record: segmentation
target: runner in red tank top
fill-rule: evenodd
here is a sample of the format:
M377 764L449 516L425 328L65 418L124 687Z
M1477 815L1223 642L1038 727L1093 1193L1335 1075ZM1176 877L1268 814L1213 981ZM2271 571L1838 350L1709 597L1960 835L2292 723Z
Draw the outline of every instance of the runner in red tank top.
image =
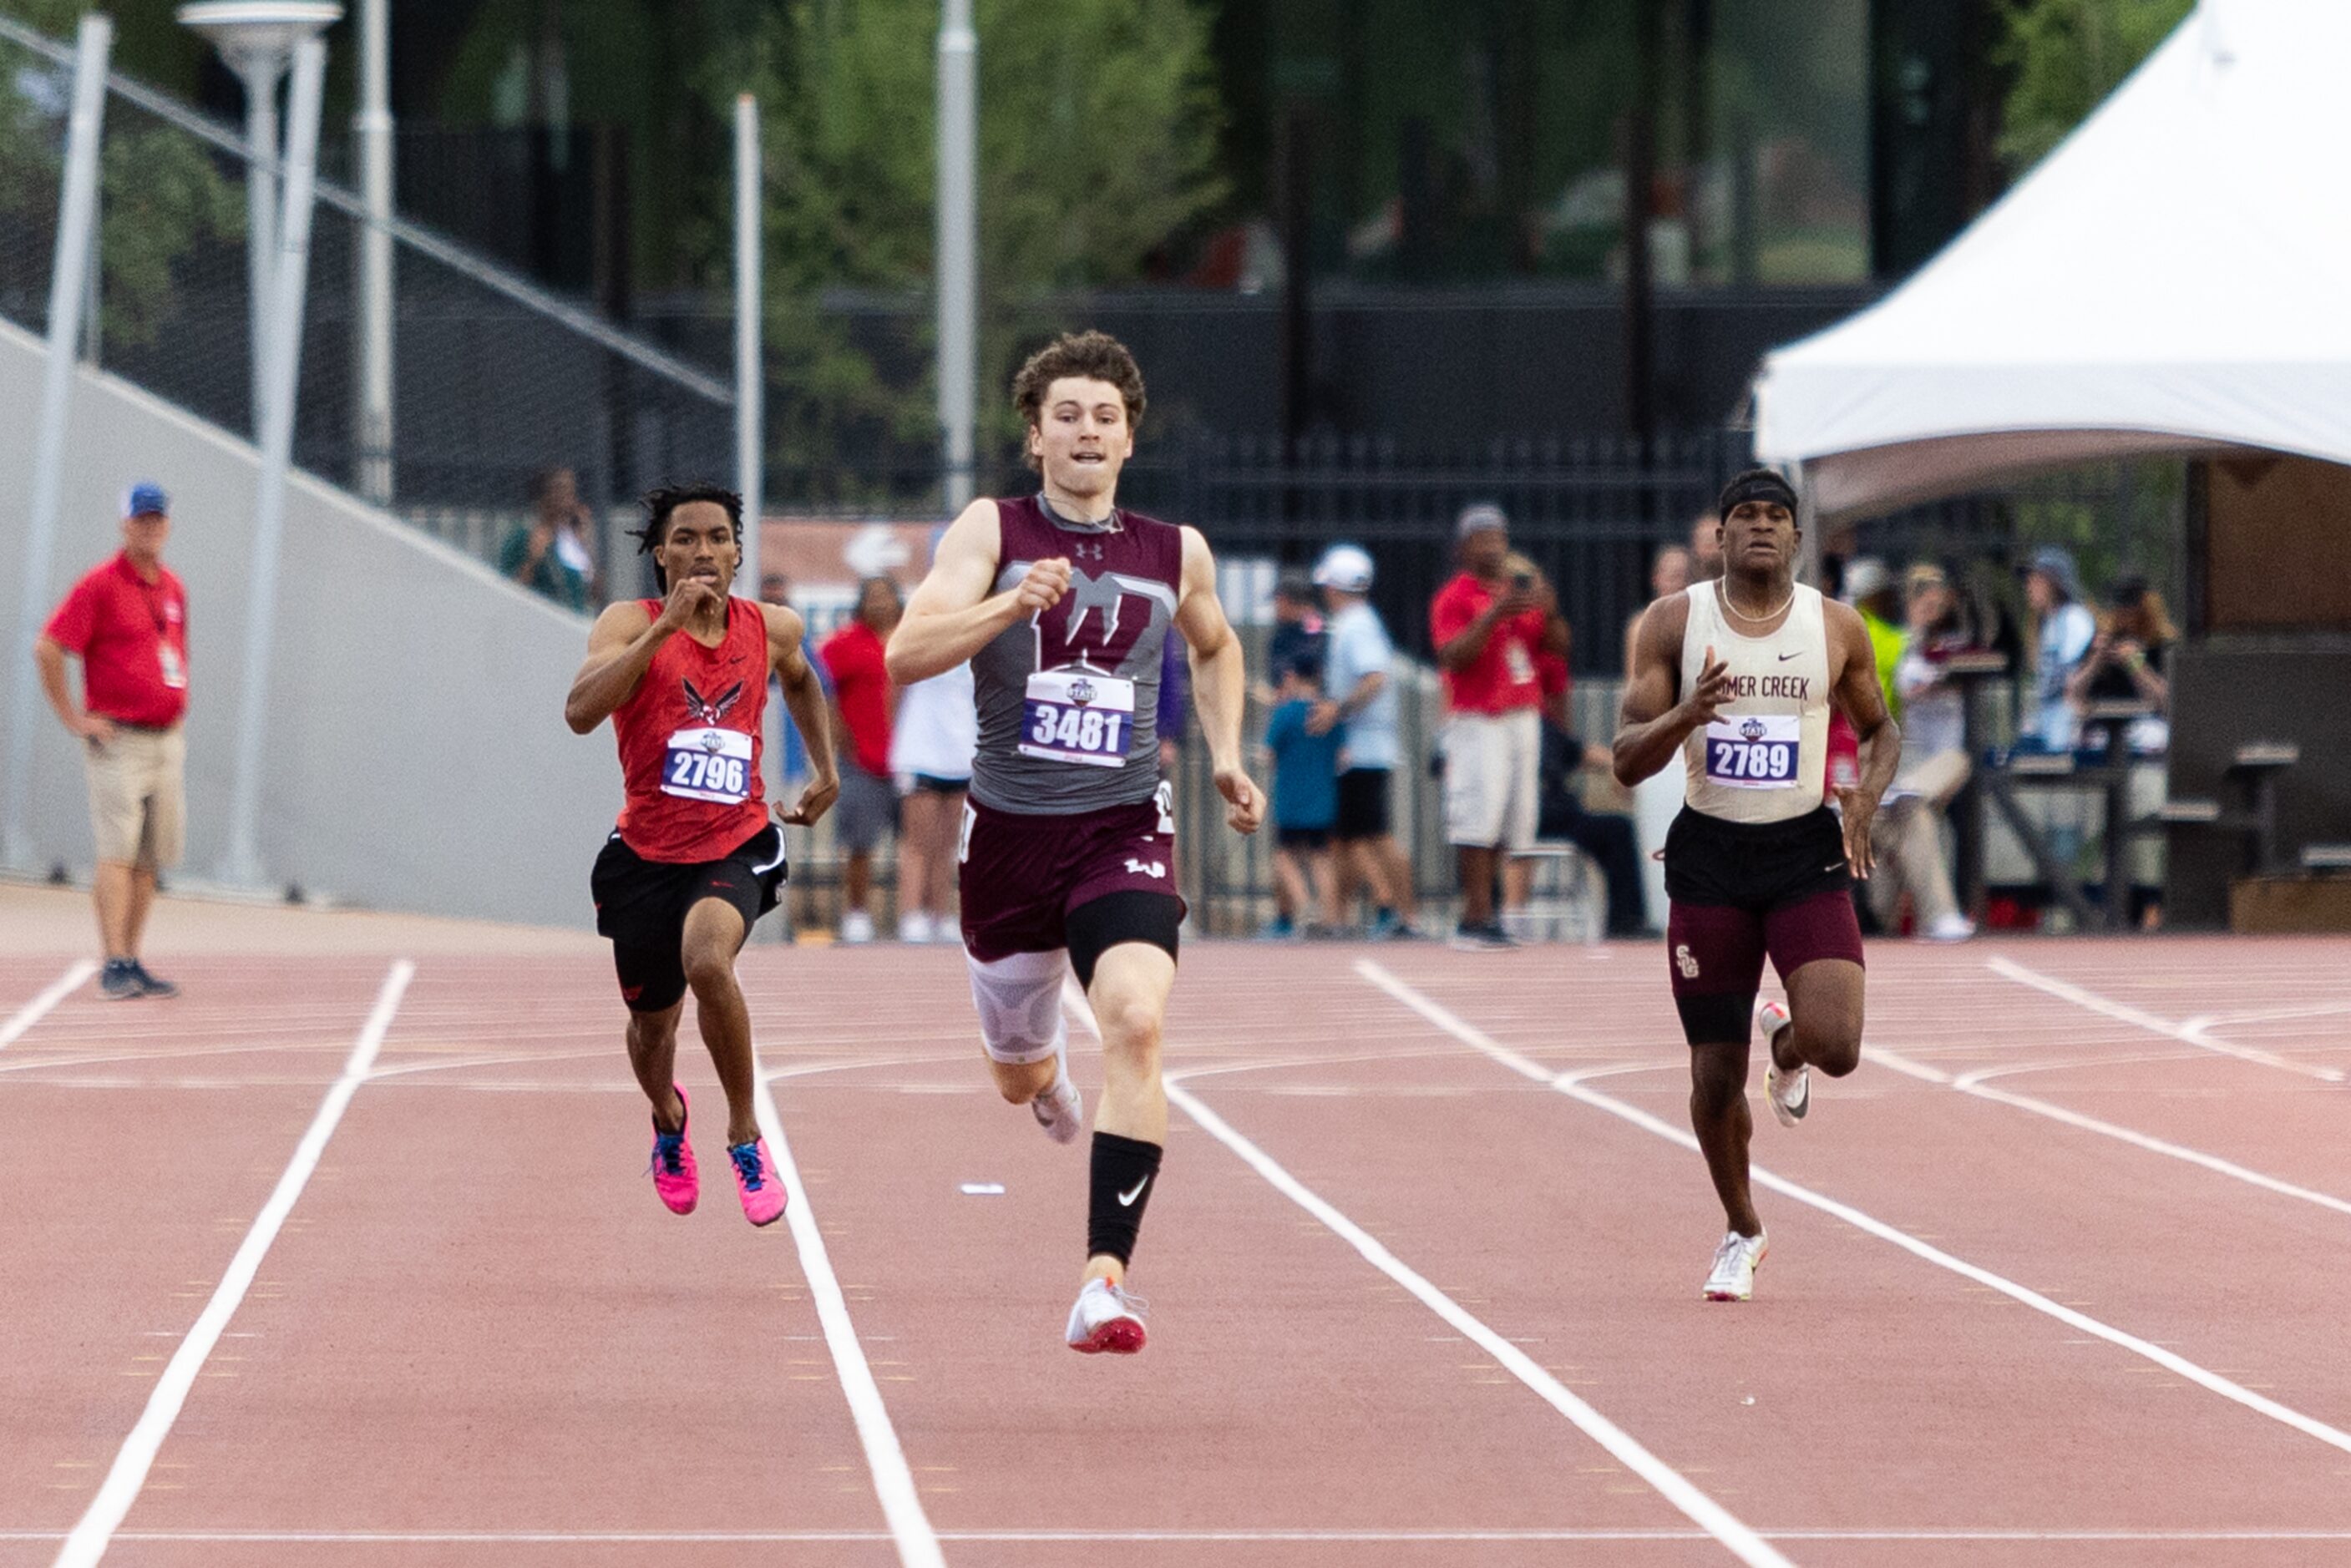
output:
M1189 644L1197 708L1229 826L1247 835L1259 827L1264 799L1241 767L1240 724L1246 692L1242 649L1217 600L1215 563L1202 535L1118 509L1114 490L1145 402L1142 376L1127 348L1093 331L1061 337L1029 359L1013 384L1040 494L973 503L948 529L886 652L892 679L909 684L971 660L980 734L960 854L964 937L984 1046L1002 1097L1031 1111L1055 1142L1075 1141L1083 1110L1067 1071L1061 995L1070 973L1085 991L1102 1039L1104 1081L1092 1148L1086 1267L1064 1338L1078 1352L1133 1354L1145 1343L1141 1302L1124 1293L1127 1267L1166 1141L1167 1103L1160 1072L1161 1025L1176 971L1183 900L1176 891L1173 814L1151 728L1165 639L1172 631Z
M732 965L751 925L777 903L786 870L779 830L768 821L760 771L767 682L772 672L808 744L812 783L779 822L810 825L830 806L839 789L822 686L801 652L803 625L793 610L728 596L740 559L741 499L716 487L685 486L653 492L641 537L666 597L613 604L601 614L566 702L565 720L580 735L612 718L624 776L625 805L590 877L600 933L609 937L629 1018L626 1039L632 1069L653 1107L653 1182L664 1203L682 1215L694 1208L699 1183L686 1133L686 1098L674 1079L677 1023L686 989L695 991L700 1027L728 1102L727 1151L747 1218L764 1226L784 1211L784 1188L755 1120L755 1062L748 1014Z

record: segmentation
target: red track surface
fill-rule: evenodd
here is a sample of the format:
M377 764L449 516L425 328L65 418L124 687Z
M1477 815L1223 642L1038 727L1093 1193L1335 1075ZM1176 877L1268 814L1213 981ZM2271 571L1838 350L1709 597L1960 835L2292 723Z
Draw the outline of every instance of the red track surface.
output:
M1721 1221L1697 1156L1635 1116L1680 1127L1686 1076L1660 954L1635 946L1467 956L1426 947L1190 947L1169 1032L1169 1072L1234 1132L1789 1560L1813 1564L2351 1563L2351 1363L2339 1325L2351 1275L2351 945L2333 941L2168 940L1874 949L1870 1044L1900 1059L1823 1085L1799 1133L1759 1116L1758 1163L1912 1240L1917 1251L1777 1191L1758 1193L1773 1244L1752 1303L1708 1306L1697 1292ZM120 1564L891 1563L902 1561L792 1235L743 1224L719 1158L716 1086L698 1049L680 1055L702 1111L703 1209L674 1219L643 1179L644 1113L619 1050L619 1004L601 959L423 955L373 1063L178 1414L104 1557ZM1133 1361L1071 1356L1059 1340L1081 1250L1084 1150L1054 1147L987 1088L954 950L750 949L741 964L783 1128L928 1527L955 1565L1730 1563L1729 1547L1181 1109L1134 1281L1154 1302L1151 1349ZM263 952L183 961L178 1002L107 1005L85 985L0 1051L12 1181L0 1218L0 1568L57 1560L350 1056L396 953L289 961ZM0 959L0 1024L59 976L61 959ZM1100 1076L1081 1030L1080 1082Z

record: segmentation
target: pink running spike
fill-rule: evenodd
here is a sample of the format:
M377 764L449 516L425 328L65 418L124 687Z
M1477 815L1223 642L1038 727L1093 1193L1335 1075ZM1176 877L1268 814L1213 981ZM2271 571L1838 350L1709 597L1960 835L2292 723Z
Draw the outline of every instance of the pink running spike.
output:
M744 1144L729 1145L728 1152L745 1213L754 1226L767 1226L784 1213L789 1197L763 1137Z
M686 1137L687 1120L682 1113L681 1126L676 1135L664 1134L655 1123L653 1150L650 1169L658 1196L670 1210L682 1216L695 1210L698 1198L698 1173L695 1159ZM675 1085L683 1112L688 1107L684 1087Z

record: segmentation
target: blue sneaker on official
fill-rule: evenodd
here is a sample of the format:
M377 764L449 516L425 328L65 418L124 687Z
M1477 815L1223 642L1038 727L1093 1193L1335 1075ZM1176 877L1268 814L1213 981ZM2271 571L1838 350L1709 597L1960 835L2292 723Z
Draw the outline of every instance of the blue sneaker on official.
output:
M140 988L140 994L152 997L175 997L181 992L176 983L157 977L144 968L142 961L134 959L130 961L131 971Z
M135 962L126 959L107 959L99 976L99 991L101 997L108 1000L126 1000L136 999L146 994L138 977Z

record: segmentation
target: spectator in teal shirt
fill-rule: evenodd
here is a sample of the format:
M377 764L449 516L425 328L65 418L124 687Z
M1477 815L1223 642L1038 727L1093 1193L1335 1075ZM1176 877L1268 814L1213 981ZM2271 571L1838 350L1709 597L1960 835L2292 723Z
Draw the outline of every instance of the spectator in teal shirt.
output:
M587 612L599 587L594 559L587 541L591 521L579 496L576 480L570 469L558 468L539 472L532 484L533 516L528 524L515 524L501 542L497 566L502 574L539 594L579 613Z
M1332 833L1338 809L1338 765L1343 736L1335 727L1324 725L1319 733L1308 721L1321 695L1319 649L1293 656L1278 672L1280 700L1269 718L1265 742L1273 758L1273 823L1277 843L1273 861L1278 913L1268 935L1287 936L1298 931L1297 916L1312 902L1319 902L1323 919L1306 929L1311 934L1337 925L1337 892L1331 856ZM1311 889L1306 872L1311 867Z

